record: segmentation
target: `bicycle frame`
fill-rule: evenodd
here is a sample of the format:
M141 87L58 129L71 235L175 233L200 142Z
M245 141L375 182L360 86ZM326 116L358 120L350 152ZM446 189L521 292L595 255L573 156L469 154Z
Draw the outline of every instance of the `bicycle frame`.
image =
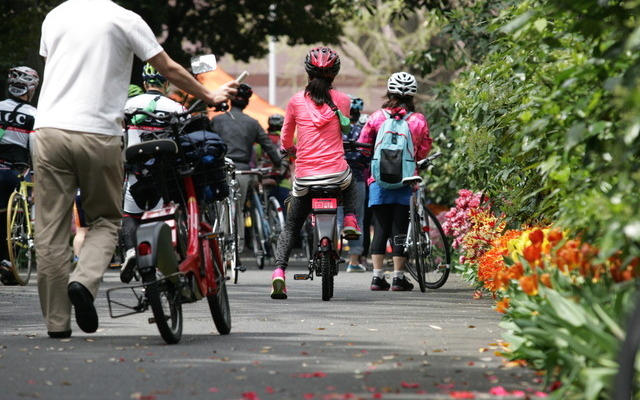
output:
M142 110L137 111L157 119L170 119L172 138L144 141L127 148L125 154L129 162L147 165L160 188L164 206L160 210L144 212L136 236L136 259L137 270L142 279L142 285L113 288L107 292L110 314L114 318L145 311L151 307L154 317L148 321L156 324L164 341L171 344L180 341L182 333L182 304L194 302L206 296L214 323L220 334L230 333L231 321L226 287L225 269L219 242L221 236L219 232L214 232L210 223L203 218L192 174L197 168L185 156L180 143L180 118L192 111L199 102L196 102L187 112L158 115ZM138 304L130 307L111 298L110 292L123 289L132 290ZM181 204L174 203L169 195L169 184L173 182L166 179L166 173L175 177ZM121 315L114 315L112 304L131 310ZM143 294L135 293L137 288L142 289ZM153 159L153 165L144 163ZM176 169L175 160L181 160Z
M310 215L313 229L313 241L315 248L312 253L308 266L309 270L307 274L294 274L294 280L313 280L314 275L322 277L322 301L328 301L333 297L334 283L334 276L338 275L339 270L338 265L346 261L341 258L340 250L336 250L339 241L343 237L337 233L337 215L339 191L339 186L333 185L326 186L313 186L309 189L312 195Z

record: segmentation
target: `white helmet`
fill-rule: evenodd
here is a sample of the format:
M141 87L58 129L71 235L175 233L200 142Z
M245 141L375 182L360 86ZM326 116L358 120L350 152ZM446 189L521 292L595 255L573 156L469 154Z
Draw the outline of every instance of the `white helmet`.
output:
M39 75L34 69L24 66L11 68L9 71L8 80L9 86L8 91L14 96L19 97L29 92L29 90L34 89L39 85Z
M417 82L414 76L408 73L404 72L398 72L391 75L392 76L388 79L387 88L389 93L398 94L403 96L407 95L410 96L414 96L417 92Z

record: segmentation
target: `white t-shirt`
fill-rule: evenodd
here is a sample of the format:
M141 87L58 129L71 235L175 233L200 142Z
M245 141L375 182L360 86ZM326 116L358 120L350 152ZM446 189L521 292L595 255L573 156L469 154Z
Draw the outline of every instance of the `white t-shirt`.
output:
M68 0L49 12L43 23L40 50L40 55L46 58L43 82L39 99L35 128L45 127L112 135L122 135L122 122L134 55L145 61L158 54L163 50L149 26L136 14L108 0Z

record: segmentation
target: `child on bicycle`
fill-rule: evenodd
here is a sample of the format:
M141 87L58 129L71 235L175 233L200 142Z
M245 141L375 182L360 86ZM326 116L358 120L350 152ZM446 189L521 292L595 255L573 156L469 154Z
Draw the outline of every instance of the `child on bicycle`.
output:
M404 246L394 244L392 253L394 269L393 280L391 286L385 279L383 268L388 239L392 239L397 235L403 235L407 232L409 220L409 203L412 192L412 188L408 186L396 189L386 189L377 184L372 175L368 180L369 188L369 200L368 204L372 212L372 222L374 230L374 235L371 244L371 250L373 266L373 277L370 288L374 291L385 291L391 289L395 291L409 291L413 289L413 285L404 275ZM402 118L411 111L407 119L413 142L416 161L426 157L431 149L432 139L430 138L427 120L423 114L415 112L414 97L417 92L417 82L414 76L405 72L396 72L389 77L387 87L387 100L383 103L382 108L376 111L370 116L362 130L358 141L364 143L375 143L377 134L380 127L387 118L387 113L392 118Z
M311 49L305 58L305 67L309 80L305 90L294 95L288 103L281 135L282 149L291 154L296 153L295 175L284 229L279 237L277 245L275 267L272 277L271 299L287 299L285 272L296 235L298 235L311 209L310 186L333 184L340 186L345 214L342 233L351 236L362 235L355 216L356 202L356 191L350 168L346 162L339 119L334 111L336 106L344 115L349 115L350 99L347 94L332 89L332 83L340 68L340 58L335 51L327 47L319 47ZM294 135L297 127L297 147L294 143Z

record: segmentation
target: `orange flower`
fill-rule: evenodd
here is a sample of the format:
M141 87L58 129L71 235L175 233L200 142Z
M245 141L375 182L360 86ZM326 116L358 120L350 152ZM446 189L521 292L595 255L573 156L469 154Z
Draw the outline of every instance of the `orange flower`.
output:
M538 228L536 228L529 234L529 238L534 245L542 243L544 239L544 234L542 230Z
M508 309L510 306L510 301L508 297L504 297L503 299L499 300L496 304L496 311L500 313L506 313Z
M545 272L546 273L541 274L539 279L541 280L539 281L547 287L550 288L552 287L551 283L550 274Z
M529 246L528 246L523 249L523 256L531 266L540 266L541 258L542 257L541 252L541 243L535 243Z
M554 247L559 241L563 239L563 235L562 231L557 229L552 229L554 230L549 231L547 235L547 240L552 243Z
M519 279L519 283L523 291L530 296L536 296L538 293L538 277L536 273L532 275L527 275L523 276Z
M524 268L522 264L521 263L517 263L508 268L509 278L512 279L519 279L524 273Z

